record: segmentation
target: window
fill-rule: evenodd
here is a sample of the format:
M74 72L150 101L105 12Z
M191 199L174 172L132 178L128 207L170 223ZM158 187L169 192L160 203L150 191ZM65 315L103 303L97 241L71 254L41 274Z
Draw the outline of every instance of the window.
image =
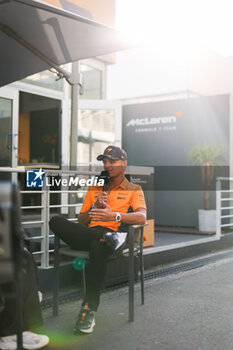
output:
M58 165L60 162L60 105L61 105L60 101L42 96L20 92L19 115L19 139L18 160L19 164L54 164Z
M79 127L78 136L78 162L96 162L96 158L98 154L102 153L105 148L110 144L113 144L115 140L115 111L110 109L80 109L78 117L78 129Z
M93 143L92 152L92 157L93 161L96 161L96 159L98 155L103 153L104 149L108 146L109 146L110 143L109 142L97 141Z
M82 142L78 142L78 155L77 157L78 163L86 163L90 162L90 145L88 143Z
M57 80L57 76L56 73L54 73L48 70L41 72L27 77L21 81L29 84L38 86L42 87L59 91L62 91L63 89L63 83L64 79L61 79Z
M0 98L0 166L11 166L11 159L12 139L12 102L10 99Z
M78 124L79 128L83 129L83 128L93 132L99 132L103 135L104 133L105 137L105 138L110 139L114 138L115 126L114 110L105 109L80 109L79 111L78 120Z
M82 74L83 80L83 94L79 96L82 99L100 99L103 97L102 94L102 71L98 69L89 66L82 63L80 63L80 73Z

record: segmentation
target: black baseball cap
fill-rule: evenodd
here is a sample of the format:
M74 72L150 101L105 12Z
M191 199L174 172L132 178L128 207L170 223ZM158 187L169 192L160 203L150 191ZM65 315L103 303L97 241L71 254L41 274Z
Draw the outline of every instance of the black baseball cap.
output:
M100 161L104 159L104 157L106 157L115 160L123 160L123 161L127 160L127 155L125 151L119 147L110 145L104 151L104 153L98 156L97 159L98 160Z

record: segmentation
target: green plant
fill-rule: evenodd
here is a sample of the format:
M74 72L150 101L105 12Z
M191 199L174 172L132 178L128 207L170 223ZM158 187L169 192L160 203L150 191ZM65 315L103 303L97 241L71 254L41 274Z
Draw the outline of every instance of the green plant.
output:
M205 184L204 201L204 209L209 211L210 205L209 194L211 182L212 182L214 173L214 166L222 164L221 160L225 155L224 149L222 144L208 144L210 145L198 146L194 146L191 150L188 155L192 165L201 165L201 175L203 180Z

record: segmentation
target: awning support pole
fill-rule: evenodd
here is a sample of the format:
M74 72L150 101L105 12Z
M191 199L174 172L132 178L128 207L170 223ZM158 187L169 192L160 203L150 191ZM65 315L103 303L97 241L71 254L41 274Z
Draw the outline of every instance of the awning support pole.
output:
M70 132L70 170L76 170L77 162L77 157L78 135L78 105L79 85L77 84L73 84L71 88L71 111ZM72 63L72 75L74 81L79 74L79 62L77 61ZM75 207L69 207L69 216L70 218L75 217ZM76 202L76 196L75 194L71 194L69 199L69 203L71 204L75 204ZM71 190L76 190L75 186L73 185L74 187L71 188Z

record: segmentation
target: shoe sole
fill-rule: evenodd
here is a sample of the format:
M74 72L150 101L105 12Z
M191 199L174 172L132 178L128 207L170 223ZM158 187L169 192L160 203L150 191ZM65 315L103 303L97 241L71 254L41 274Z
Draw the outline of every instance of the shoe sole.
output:
M123 245L125 242L126 241L119 243L114 249L115 252L119 250Z
M8 342L6 343L0 342L0 349L5 350L16 350L17 348L17 342L11 341L13 342Z
M118 244L115 248L114 251L116 252L124 245L126 241L127 233L125 233L125 235L124 239L120 242Z
M39 342L35 344L31 343L31 344L23 342L23 349L29 350L33 350L38 349L45 347L49 343L49 339L47 336L43 335L44 336L41 336L40 342ZM5 350L16 350L17 348L17 339L16 341L2 342L0 342L0 349Z
M27 350L33 350L42 348L49 344L49 338L45 335L40 335L40 341L37 343L29 343L23 342L23 348Z
M78 329L79 332L80 330L80 332L88 334L93 332L93 329L95 325L95 320L93 320L93 322L90 328L86 329Z

